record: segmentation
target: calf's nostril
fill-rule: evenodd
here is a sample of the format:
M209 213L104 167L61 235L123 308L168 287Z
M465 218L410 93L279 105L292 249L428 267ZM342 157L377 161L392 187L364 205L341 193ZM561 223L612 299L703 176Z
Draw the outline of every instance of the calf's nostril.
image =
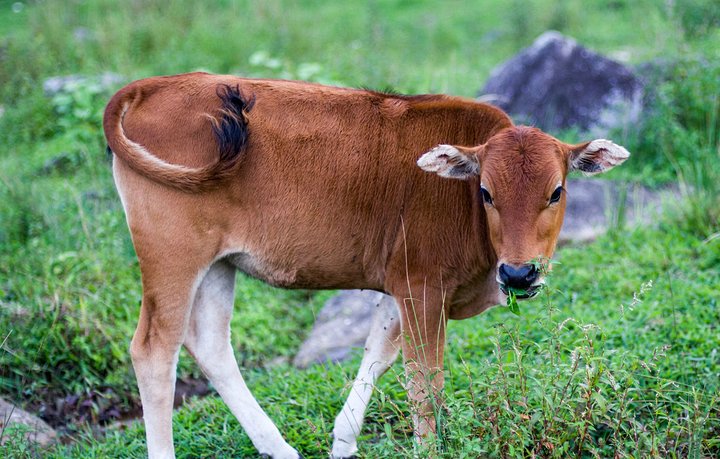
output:
M528 272L525 277L525 281L532 283L537 279L538 272L535 266L533 265L527 265L525 266L529 266L529 268Z
M506 264L501 264L498 270L499 277L502 283L509 287L519 289L527 289L537 280L538 274L536 267L532 264L526 264L516 267Z
M512 268L505 264L501 264L498 270L499 277L502 283L507 285L509 282L512 276Z

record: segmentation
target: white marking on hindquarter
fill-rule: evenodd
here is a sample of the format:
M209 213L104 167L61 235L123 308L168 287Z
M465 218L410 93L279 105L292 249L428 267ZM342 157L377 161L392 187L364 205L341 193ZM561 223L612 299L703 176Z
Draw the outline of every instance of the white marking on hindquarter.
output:
M117 158L113 154L113 163L112 165L113 177L123 209L129 227L129 216L126 202L125 191L125 187L124 183L117 170Z

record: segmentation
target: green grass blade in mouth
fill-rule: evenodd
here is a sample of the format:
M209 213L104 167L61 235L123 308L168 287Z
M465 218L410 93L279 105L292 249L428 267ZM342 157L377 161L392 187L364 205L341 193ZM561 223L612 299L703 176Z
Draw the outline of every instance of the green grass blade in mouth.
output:
M510 288L508 291L507 301L507 305L510 311L514 314L518 316L520 315L519 306L516 295L515 290Z
M512 293L514 295L520 297L526 296L530 294L534 290L520 289L515 288L511 287L508 287L508 291Z

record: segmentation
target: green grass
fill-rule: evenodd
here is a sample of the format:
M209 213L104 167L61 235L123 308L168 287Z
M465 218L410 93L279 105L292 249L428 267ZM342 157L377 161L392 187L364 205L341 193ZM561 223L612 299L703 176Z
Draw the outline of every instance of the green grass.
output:
M51 421L74 422L65 427L71 444L42 452L15 435L2 452L6 457L142 457L145 453L142 427L136 424L97 438L80 423L136 408L138 396L127 350L139 310L140 278L121 207L113 187L100 126L102 108L112 92L88 83L51 99L42 94L42 80L53 75L116 72L130 79L199 69L253 76L307 79L335 84L474 96L492 69L551 26L574 37L590 48L638 64L658 57L672 62L663 78L653 82L652 111L641 125L629 127L613 137L634 155L610 177L658 185L679 180L684 192L676 207L648 227L632 231L617 230L588 247L562 248L549 297L521 304L519 317L500 307L472 320L450 324L445 431L438 441L445 457L611 457L614 450L621 457L711 457L720 455L719 364L720 206L720 44L719 9L713 1L612 1L449 2L377 0L357 3L296 1L114 2L105 0L28 2L15 14L10 0L0 3L0 324L0 395L36 411L44 409ZM266 369L267 364L293 355L328 293L287 292L242 278L238 282L232 343L250 386L290 442L308 457L324 457L329 449L331 427L358 362L300 372L283 363ZM220 400L210 396L180 409L175 416L176 446L181 457L256 457L250 442ZM413 449L400 364L387 375L371 407L361 457L404 457ZM185 353L178 368L180 378L201 376ZM653 285L635 302L632 296L651 281Z
M449 324L446 438L447 457L526 457L536 447L543 458L572 456L584 427L588 429L586 443L580 450L587 456L611 457L616 449L635 457L712 457L720 453L720 399L720 355L717 348L717 325L720 321L720 299L716 287L720 282L720 242L705 242L670 225L657 229L610 235L587 247L565 248L551 280L552 291L545 298L522 303L520 318L500 307L474 319ZM329 450L332 422L342 404L355 364L325 367L319 366L300 372L286 366L245 371L249 386L291 443L308 457L321 457ZM255 457L250 441L219 398L197 400L177 412L174 422L179 457ZM403 457L413 450L408 416L402 389L402 369L399 364L387 374L370 409L360 457ZM57 449L49 457L104 457L121 451L123 456L138 457L144 455L142 425L136 424L125 430L113 430L101 441L84 437L76 445ZM590 408L589 419L584 417L586 402Z

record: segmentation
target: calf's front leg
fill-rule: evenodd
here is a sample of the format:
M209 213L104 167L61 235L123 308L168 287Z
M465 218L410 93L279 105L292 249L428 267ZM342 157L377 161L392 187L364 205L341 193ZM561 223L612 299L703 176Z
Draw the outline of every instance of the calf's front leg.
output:
M396 298L400 306L402 331L402 346L407 382L407 394L413 414L414 432L417 438L421 439L427 435L436 432L437 425L436 421L442 402L442 392L444 383L443 364L446 324L445 305L443 300L446 296L442 290L429 288L423 283L410 288L405 296Z
M397 358L401 345L399 340L400 332L400 324L399 311L395 300L391 297L386 295L382 299L374 316L370 332L365 345L365 352L357 376L352 385L348 398L341 411L336 418L333 433L334 438L331 459L348 459L355 456L357 449L357 437L360 433L367 407L377 380L387 371Z

